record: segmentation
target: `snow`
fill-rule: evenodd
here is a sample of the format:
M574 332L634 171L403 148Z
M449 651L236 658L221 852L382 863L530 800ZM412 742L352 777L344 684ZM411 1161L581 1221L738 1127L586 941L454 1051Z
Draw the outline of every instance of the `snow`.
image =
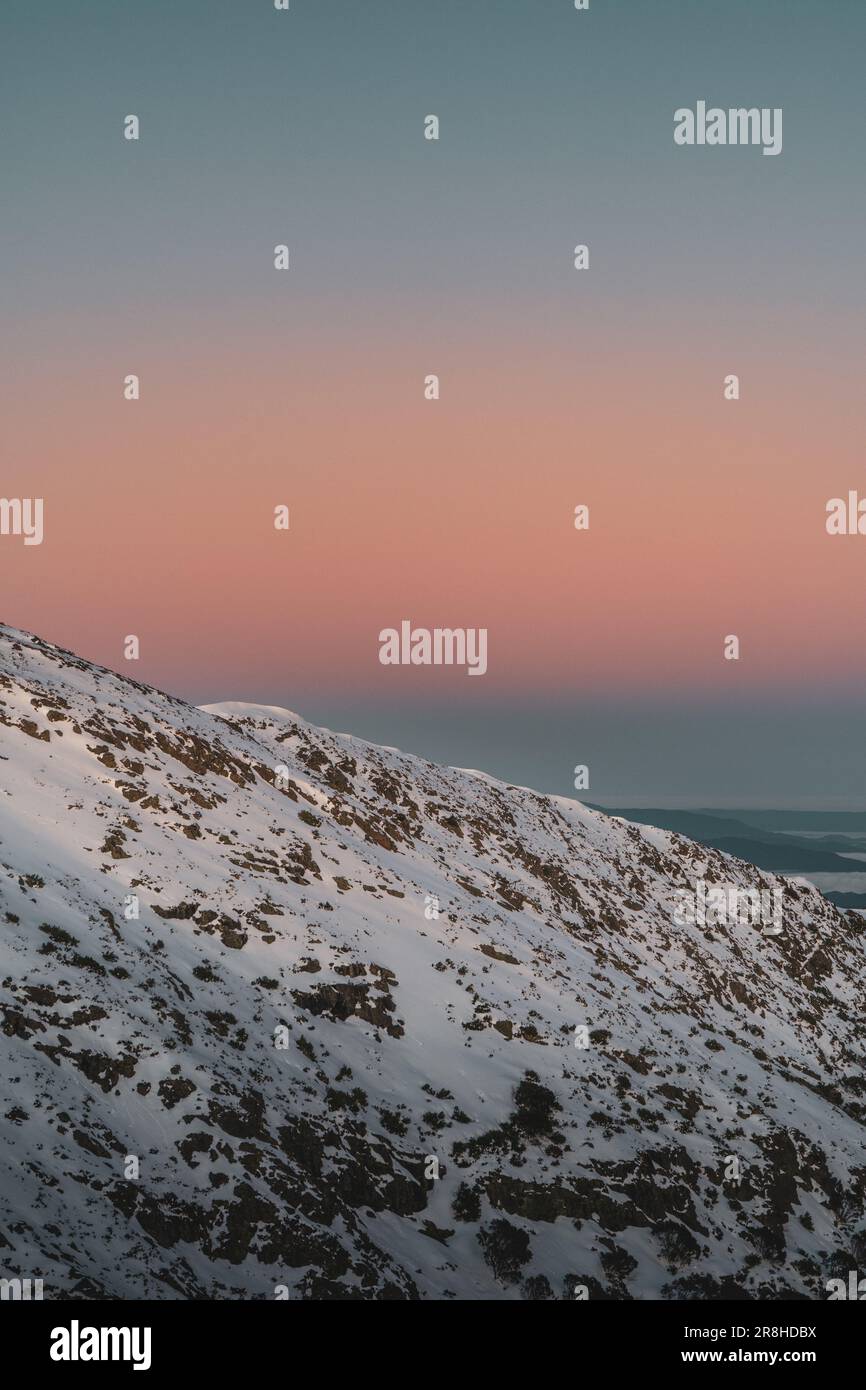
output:
M539 1295L523 1280L545 1276L553 1297L566 1298L575 1279L617 1297L687 1296L687 1280L732 1278L752 1297L787 1291L818 1298L833 1257L845 1260L863 1220L862 1048L856 1030L864 1011L864 951L858 917L841 915L808 884L786 887L784 935L772 940L751 926L675 926L674 896L700 876L743 887L785 887L785 881L661 830L630 824L584 806L313 727L287 709L231 701L198 709L0 626L0 955L4 1125L0 1134L0 1220L6 1273L44 1277L48 1297L95 1289L110 1297L270 1297L285 1283L296 1297L518 1298ZM487 1263L479 1236L501 1219L530 1236L530 1261L510 1274ZM530 1072L560 1107L537 1134L520 1127L515 1090ZM480 1219L459 1219L451 1205L464 1182L480 1201ZM741 1183L723 1177L731 1155L741 1163ZM128 894L138 895L139 918L123 916ZM289 768L289 789L274 785L274 768ZM139 1157L140 1177L125 1176L126 1156ZM578 1026L590 1028L590 1047L574 1046ZM288 1028L288 1047L274 1046L277 1027Z

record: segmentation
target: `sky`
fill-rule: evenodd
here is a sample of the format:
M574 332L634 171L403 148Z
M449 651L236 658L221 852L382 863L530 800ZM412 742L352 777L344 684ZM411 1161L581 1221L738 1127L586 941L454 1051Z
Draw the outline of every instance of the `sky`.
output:
M193 701L247 700L287 706L315 722L567 795L578 763L590 767L589 799L632 805L865 807L866 536L827 536L826 501L863 489L865 287L862 272L865 6L800 0L592 0L584 13L567 0L293 0L287 13L265 0L6 0L0 12L3 322L0 374L0 496L44 498L44 543L0 535L0 618ZM698 102L783 109L783 151L772 159L751 147L677 147L673 111ZM487 628L488 670L380 665L378 633L406 618L416 626ZM274 530L274 506L290 507L289 531ZM140 117L139 141L122 138L128 113ZM128 373L140 376L140 400L123 399ZM124 661L126 635L139 636L140 660ZM274 270L274 246L286 243L291 268ZM574 245L589 246L589 269L574 270ZM727 374L740 376L740 400L724 399ZM740 660L723 659L727 635L740 637ZM440 399L424 399L424 378L439 375ZM574 530L576 505L590 507L589 530ZM439 116L439 141L424 140L427 115Z

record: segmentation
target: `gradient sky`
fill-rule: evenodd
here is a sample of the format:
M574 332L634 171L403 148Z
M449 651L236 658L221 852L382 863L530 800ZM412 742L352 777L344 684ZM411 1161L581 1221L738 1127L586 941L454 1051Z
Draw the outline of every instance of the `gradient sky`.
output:
M245 699L285 705L318 722L563 793L576 763L590 764L590 799L650 804L865 806L866 537L827 537L825 502L865 485L863 375L866 298L863 273L866 7L857 0L728 0L593 0L586 14L566 0L295 0L286 14L266 0L5 0L0 13L3 312L0 496L44 496L46 537L41 548L0 537L1 618L193 700ZM754 148L682 149L673 145L673 110L697 102L784 108L784 152L771 160ZM377 633L406 617L417 625L488 627L489 673L379 666ZM142 400L122 400L126 373L141 375ZM273 246L290 244L292 270L273 270ZM141 637L142 660L122 661L125 634ZM721 659L725 634L740 635L742 660ZM742 400L722 399L726 373L740 374ZM573 531L575 504L591 506L591 531ZM423 377L439 373L443 398L423 400ZM273 531L275 504L290 505L291 531ZM121 138L127 112L142 120L138 144ZM590 271L572 269L575 243L590 245ZM422 139L429 112L441 118L439 143Z

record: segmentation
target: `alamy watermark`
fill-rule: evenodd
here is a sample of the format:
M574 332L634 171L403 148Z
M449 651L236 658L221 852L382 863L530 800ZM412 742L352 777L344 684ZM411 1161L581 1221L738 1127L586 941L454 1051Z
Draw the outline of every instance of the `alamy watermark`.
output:
M402 620L400 630L389 628L379 632L379 662L384 665L451 665L466 666L468 675L480 676L487 672L487 629L412 628L410 620Z
M710 885L706 879L698 877L693 890L676 889L677 906L674 911L674 920L677 926L695 925L701 928L719 925L760 925L765 936L780 935L783 929L782 901L784 890L747 888L727 883Z
M32 1279L28 1278L0 1278L0 1301L41 1301L43 1297L43 1280L40 1278Z
M694 111L690 108L678 108L674 114L674 140L677 145L719 146L724 145L762 145L764 156L775 156L782 152L782 125L783 113L781 108L732 108L727 110L715 107L708 108L705 101L699 100Z
M58 1326L51 1331L50 1359L57 1362L82 1361L118 1361L131 1362L134 1371L147 1370L151 1367L151 1329L147 1327L109 1327L81 1326L78 1320L72 1320L70 1327Z
M25 545L41 545L43 541L43 498L0 498L0 536L23 536Z
M866 1301L866 1278L859 1278L859 1271L848 1271L847 1287L842 1278L833 1278L827 1281L826 1287L829 1301L839 1300Z

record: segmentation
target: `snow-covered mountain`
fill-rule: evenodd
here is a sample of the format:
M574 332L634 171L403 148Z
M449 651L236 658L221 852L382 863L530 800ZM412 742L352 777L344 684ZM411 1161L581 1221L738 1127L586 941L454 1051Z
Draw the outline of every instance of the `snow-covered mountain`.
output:
M560 1298L825 1297L825 1278L854 1267L864 1252L864 948L859 917L844 917L807 885L792 885L677 836L311 726L287 710L231 704L199 710L20 632L0 627L0 1114L0 1274L44 1279L45 1298ZM772 938L753 925L676 925L675 899L700 881L784 890L783 932Z

